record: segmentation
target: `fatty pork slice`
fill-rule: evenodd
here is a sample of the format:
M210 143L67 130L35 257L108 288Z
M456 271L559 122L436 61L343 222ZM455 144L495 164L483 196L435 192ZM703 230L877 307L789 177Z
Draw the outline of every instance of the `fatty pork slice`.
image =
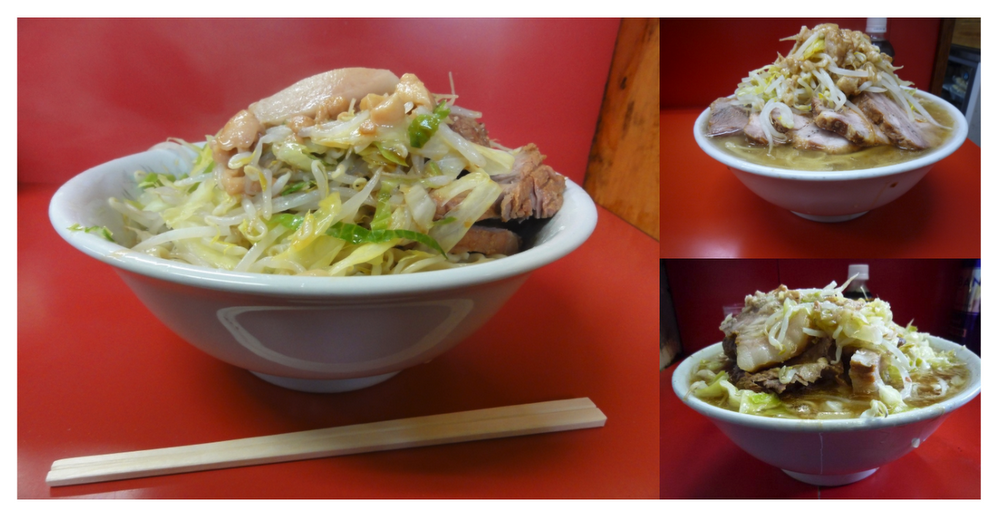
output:
M895 144L902 149L913 150L919 150L931 147L935 137L936 131L934 126L928 122L911 121L905 111L895 102L885 94L865 92L855 97L853 101L870 120Z
M816 125L814 121L810 119L808 124L799 130L790 132L792 145L796 148L802 150L811 150L820 151L830 154L845 154L857 151L860 147L844 137L833 132L825 130Z
M857 151L860 147L842 136L830 131L825 130L816 125L812 117L793 110L793 128L786 128L777 122L777 111L772 114L772 126L779 132L785 135L784 141L775 141L776 146L789 142L795 149L820 151L830 154L844 154ZM760 124L759 114L755 113L750 115L748 122L744 130L747 139L760 145L768 145L763 128Z
M737 101L731 98L723 97L718 99L711 104L710 109L710 116L708 124L708 136L713 137L741 133L748 123L749 115L749 110Z
M451 253L478 252L487 255L499 254L508 255L514 255L520 251L521 239L518 235L507 229L473 225L456 245L450 251Z
M814 98L812 103L815 123L820 128L840 135L857 145L865 147L888 145L892 143L881 130L881 129L870 120L862 113L846 106L836 111L826 108L820 99Z
M798 311L791 315L785 335L780 348L772 345L764 329L765 323L772 314L782 308L777 302L760 308L751 307L738 315L723 322L723 329L727 337L731 334L735 335L736 355L737 366L745 372L753 373L767 367L775 365L797 356L807 349L811 337L802 331L808 326L808 316L805 311Z
M850 366L849 375L851 379L853 392L856 394L871 395L877 395L880 387L884 385L880 375L881 369L881 358L879 354L871 350L863 349L859 349L850 357Z
M329 101L341 98L337 107L340 111L346 110L351 100L355 98L358 102L369 94L386 95L393 93L400 79L388 70L361 68L344 68L330 71L315 75L299 81L283 90L250 106L250 112L265 126L277 125L293 117L302 115L315 117L324 105L330 110ZM332 118L338 113L327 113Z

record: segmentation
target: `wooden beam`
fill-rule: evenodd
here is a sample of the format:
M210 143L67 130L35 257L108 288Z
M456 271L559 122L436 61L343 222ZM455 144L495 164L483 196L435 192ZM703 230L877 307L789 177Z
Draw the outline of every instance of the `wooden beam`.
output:
M596 134L592 145L584 187L596 202L654 238L659 238L659 19L625 19L621 23L610 73L606 88Z
M955 24L955 18L942 18L940 27L938 44L935 56L935 61L930 88L930 93L941 97L943 85L945 80L948 58L950 51Z

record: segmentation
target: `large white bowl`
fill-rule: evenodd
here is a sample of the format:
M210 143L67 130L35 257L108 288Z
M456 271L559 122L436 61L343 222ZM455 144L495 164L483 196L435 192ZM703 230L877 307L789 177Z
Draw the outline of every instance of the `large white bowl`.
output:
M596 227L596 207L582 188L568 180L562 209L525 240L530 249L500 260L451 270L377 277L316 278L228 272L150 257L88 233L67 230L72 225L105 225L116 235L124 235L122 217L108 206L108 198L137 194L133 173L138 170L181 172L181 150L152 150L112 161L81 173L61 187L50 202L49 215L54 228L73 247L112 266L150 311L183 339L216 358L245 369L274 384L301 391L336 392L363 388L386 380L403 369L423 363L455 346L491 318L535 269L558 260L581 245Z
M875 419L807 420L786 419L744 414L712 405L689 393L690 381L700 361L722 353L722 344L718 343L697 352L686 359L678 366L672 377L672 385L675 393L685 404L708 418L728 437L742 449L764 462L782 469L791 477L810 484L828 486L848 484L868 477L880 467L903 456L925 442L944 421L948 414L975 398L980 392L980 358L965 347L933 336L930 344L938 350L954 350L958 358L966 363L971 375L970 381L955 396L931 406Z
M964 115L956 108L939 97L923 92L916 92L919 97L928 100L945 109L954 122L950 136L935 150L916 159L892 165L851 171L812 171L794 170L758 165L739 158L716 147L706 135L710 109L706 109L697 119L694 128L695 139L704 152L727 167L749 189L769 202L810 220L825 222L838 222L857 218L902 196L930 171L934 164L951 154L965 142L968 126Z

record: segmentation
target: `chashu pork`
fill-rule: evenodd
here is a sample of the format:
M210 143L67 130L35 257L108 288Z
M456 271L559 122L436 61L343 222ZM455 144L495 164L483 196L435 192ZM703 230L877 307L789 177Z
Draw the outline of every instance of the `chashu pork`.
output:
M810 336L802 331L809 325L808 315L803 311L797 311L790 318L784 338L780 343L780 348L772 346L764 328L767 319L773 314L781 310L781 303L776 298L759 293L755 296L748 298L748 303L739 315L726 317L720 328L729 339L732 335L737 366L745 372L753 373L767 367L775 365L797 356L804 352L810 341ZM787 291L786 287L779 288Z
M822 151L831 154L843 154L853 152L859 149L860 147L842 136L830 131L825 130L817 126L813 118L793 110L793 128L786 128L777 122L777 111L772 111L772 125L775 129L784 134L785 140L774 144L789 142L797 149ZM761 145L768 145L764 130L760 123L759 114L754 113L749 116L747 125L743 129L747 139Z
M819 98L814 98L812 103L815 123L818 127L842 136L858 146L867 147L892 144L879 127L870 120L862 113L851 108L846 105L839 110L827 109Z

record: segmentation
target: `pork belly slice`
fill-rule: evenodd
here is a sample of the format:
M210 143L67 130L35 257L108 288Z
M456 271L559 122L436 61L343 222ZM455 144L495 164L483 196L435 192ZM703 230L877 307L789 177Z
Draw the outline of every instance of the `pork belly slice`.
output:
M830 154L845 154L857 151L861 147L855 144L846 138L836 133L825 130L816 125L815 120L810 120L810 123L801 129L796 131L790 132L792 145L796 148L802 150L810 150L821 151Z
M747 124L749 116L749 109L743 106L737 101L731 98L724 97L718 99L711 104L707 136L713 137L741 133Z
M850 357L850 367L849 374L851 381L854 394L873 395L877 395L880 387L884 385L880 375L881 369L881 358L879 354L871 350L863 349L859 349Z
M809 118L793 111L793 128L787 128L780 124L778 110L771 111L771 124L778 132L785 135L786 142L774 141L774 145L781 145L787 142L787 138L796 131L802 129L811 122ZM748 118L747 123L743 130L748 140L761 145L768 145L764 129L760 122L760 113L754 112Z
M327 113L331 119L347 108L351 99L362 100L367 94L393 94L400 80L391 71L365 68L345 68L322 73L303 79L275 94L252 104L249 109L261 123L268 126L280 124L287 119L300 115L315 117L326 102L339 98L337 113Z
M864 147L869 147L883 145L888 145L892 143L878 127L874 124L863 114L847 106L835 111L825 107L819 98L813 98L812 104L815 124L822 129L838 134L855 144Z
M929 148L934 140L935 126L928 122L910 121L906 112L886 94L865 92L855 97L853 101L872 122L877 125L890 141L902 149L917 150Z
M808 344L811 337L802 331L808 324L808 317L804 311L799 311L791 316L780 350L772 345L764 331L764 325L769 316L781 308L780 304L776 302L758 308L749 307L738 315L725 321L722 329L735 346L735 358L737 366L744 371L752 373L767 367L781 363L802 353ZM724 342L724 351L727 346Z
M769 145L766 137L764 128L760 124L759 113L755 112L750 114L745 125L742 130L747 140L762 145ZM775 142L776 146L781 143Z
M777 122L776 112L772 112L772 124L775 129L785 135L787 143L800 150L812 150L825 152L829 154L844 154L856 151L861 148L842 136L830 131L825 130L817 126L813 118L793 110L793 128L786 128ZM759 123L759 113L752 113L749 118L744 132L748 140L761 145L768 145L763 128ZM784 145L783 143L775 141L774 145Z
M518 235L507 229L473 225L458 243L450 250L452 253L477 252L487 255L499 254L512 255L520 252L521 239Z

